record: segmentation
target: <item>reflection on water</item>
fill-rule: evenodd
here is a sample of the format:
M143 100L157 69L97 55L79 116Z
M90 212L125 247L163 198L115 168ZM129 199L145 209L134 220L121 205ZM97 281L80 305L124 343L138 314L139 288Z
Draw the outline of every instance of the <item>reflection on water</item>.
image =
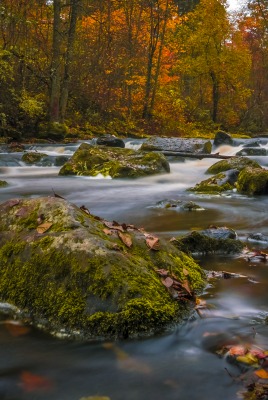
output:
M268 350L268 327L264 323L268 310L268 264L263 262L249 262L241 257L211 256L199 258L199 262L206 269L236 272L246 277L231 279L216 279L210 282L202 297L207 306L203 313L194 312L189 321L164 335L144 340L136 340L114 343L80 343L56 340L34 329L28 331L14 327L11 322L0 321L0 399L13 400L78 400L85 396L108 396L113 400L216 400L234 400L242 386L230 378L225 369L235 376L239 374L237 368L216 355L215 351L227 344L240 344L253 343ZM139 225L168 238L185 233L192 229L202 229L211 224L220 226L225 225L235 229L243 239L251 232L261 232L268 235L267 197L247 197L233 193L223 196L208 196L192 194L186 190L205 177L205 170L216 161L212 159L177 161L171 161L171 173L131 181L121 180L92 179L83 177L58 177L59 166L41 167L20 165L15 154L13 165L0 164L0 179L8 181L9 186L0 190L0 202L14 197L54 195L52 190L79 206L83 204L93 213L106 218ZM192 200L203 207L205 211L193 212L170 209L152 208L156 203L164 199L170 199L186 201ZM64 146L35 145L31 150L48 153L52 158L58 155L71 155L79 144ZM236 153L243 145L238 142L236 147L225 146L216 150L226 154ZM131 140L127 146L137 148L141 143ZM263 165L267 165L267 157L255 157Z

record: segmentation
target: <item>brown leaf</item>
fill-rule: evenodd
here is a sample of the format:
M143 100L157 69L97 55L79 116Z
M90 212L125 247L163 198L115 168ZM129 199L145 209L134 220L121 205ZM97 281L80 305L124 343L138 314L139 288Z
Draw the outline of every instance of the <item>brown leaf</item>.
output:
M106 235L112 235L112 231L110 229L104 228L103 231Z
M229 350L229 354L235 356L242 356L246 354L248 350L245 346L239 345L238 345L231 347Z
M90 215L90 212L83 204L80 208L82 211L89 215Z
M186 276L190 275L189 274L188 270L185 268L183 268L183 274Z
M105 226L111 229L120 230L118 231L124 232L124 230L122 226L116 223L117 224L113 224L116 222L114 221L112 222L104 220L103 223Z
M153 250L159 250L159 238L149 235L146 238L146 243L149 248Z
M118 236L123 243L129 248L131 248L133 243L132 244L132 239L130 235L126 233L121 233L123 232L118 231Z
M167 270L163 269L159 269L155 271L161 276L164 277L168 276L169 272Z
M169 277L168 277L164 279L161 279L161 281L164 285L165 286L168 288L170 288L173 284L173 279L172 279Z
M36 227L37 232L41 234L44 233L50 229L50 228L53 224L49 222L48 222L38 225L37 229Z
M29 333L30 332L30 328L24 325L17 321L5 321L4 325L8 331L13 337L17 337L25 335Z
M190 288L190 286L188 280L185 280L181 285L188 293L189 294L192 296L192 292Z

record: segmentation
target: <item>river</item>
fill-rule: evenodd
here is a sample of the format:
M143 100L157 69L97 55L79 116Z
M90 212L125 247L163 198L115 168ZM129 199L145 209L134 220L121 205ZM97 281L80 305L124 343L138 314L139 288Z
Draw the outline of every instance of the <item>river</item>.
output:
M233 279L214 279L207 287L202 296L207 305L202 318L196 311L185 323L162 335L141 340L129 340L113 343L88 342L84 343L50 337L34 328L23 329L14 321L6 321L4 314L0 320L0 400L77 400L90 396L106 396L114 400L234 400L244 385L232 379L230 375L239 375L239 369L215 353L226 344L253 344L268 351L268 326L264 322L268 314L268 263L248 261L244 257L219 256L199 257L200 264L207 270L225 270L246 276ZM51 160L44 166L27 166L21 162L19 153L0 154L0 179L8 182L9 186L0 189L0 202L17 197L53 196L54 191L78 206L85 205L92 213L104 218L127 223L133 223L159 235L169 238L183 234L192 229L202 229L210 225L225 226L235 229L241 239L246 240L249 233L258 231L268 236L268 196L248 197L233 192L222 196L207 196L190 193L185 190L203 179L206 169L218 160L211 159L179 161L173 158L170 162L171 173L134 180L93 179L86 177L58 177L59 168L53 163L57 157L69 157L80 144L65 145L29 145L33 151L46 152ZM205 211L191 212L157 208L154 204L164 199L191 200L204 207ZM235 147L223 146L217 149L220 153L234 154L242 147L239 141ZM268 156L254 157L262 166L268 167ZM128 140L127 147L137 148L140 141ZM249 247L257 244L248 243ZM263 244L263 251L268 250ZM263 146L268 148L264 141Z

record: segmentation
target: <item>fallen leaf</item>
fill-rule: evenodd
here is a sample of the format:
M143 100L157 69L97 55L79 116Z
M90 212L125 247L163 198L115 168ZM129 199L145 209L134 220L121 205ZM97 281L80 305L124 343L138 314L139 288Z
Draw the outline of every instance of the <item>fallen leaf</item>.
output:
M190 288L190 286L188 280L185 280L181 285L188 293L189 294L192 296L192 292Z
M164 279L161 279L161 281L164 285L165 286L168 288L172 286L174 281L169 277L168 277Z
M146 238L146 243L148 247L152 250L159 250L159 238L149 235Z
M118 231L124 232L124 230L122 226L117 223L115 223L115 221L112 222L104 220L103 223L105 226L111 229L120 230Z
M236 345L238 346L234 346L230 348L228 353L230 354L228 355L239 356L244 356L247 352L248 351L247 348L241 345Z
M37 232L41 234L44 233L50 229L50 227L54 224L48 222L38 225L37 229L36 227Z
M133 243L132 244L132 239L130 235L129 234L118 231L118 236L123 243L129 248L131 248Z
M110 229L106 228L104 228L103 231L106 235L112 235L112 231Z
M254 372L259 378L264 379L268 379L268 373L265 369L262 369L258 370Z
M25 392L29 393L37 391L47 391L52 389L53 385L52 381L47 378L40 375L32 374L31 372L27 371L23 371L20 375L21 386Z
M259 349L258 349L252 348L254 349L250 349L250 353L254 356L255 356L259 359L263 359L267 357L267 356L263 350Z
M240 362L251 365L257 363L258 361L257 357L256 357L249 353L245 354L247 355L241 356L239 356L235 359L239 362Z
M188 270L185 268L183 268L183 274L186 276L190 275L189 274Z
M90 215L90 212L83 204L80 208L82 211L89 215Z
M164 269L159 269L155 271L161 276L164 277L168 276L169 273L170 272Z

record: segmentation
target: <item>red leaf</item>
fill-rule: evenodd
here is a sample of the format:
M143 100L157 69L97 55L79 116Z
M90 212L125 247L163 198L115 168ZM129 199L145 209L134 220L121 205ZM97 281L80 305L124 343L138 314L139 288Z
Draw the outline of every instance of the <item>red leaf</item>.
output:
M22 387L24 391L29 393L37 391L47 391L52 389L53 387L53 382L47 378L39 375L33 374L31 372L27 371L23 371L20 376L21 384Z

